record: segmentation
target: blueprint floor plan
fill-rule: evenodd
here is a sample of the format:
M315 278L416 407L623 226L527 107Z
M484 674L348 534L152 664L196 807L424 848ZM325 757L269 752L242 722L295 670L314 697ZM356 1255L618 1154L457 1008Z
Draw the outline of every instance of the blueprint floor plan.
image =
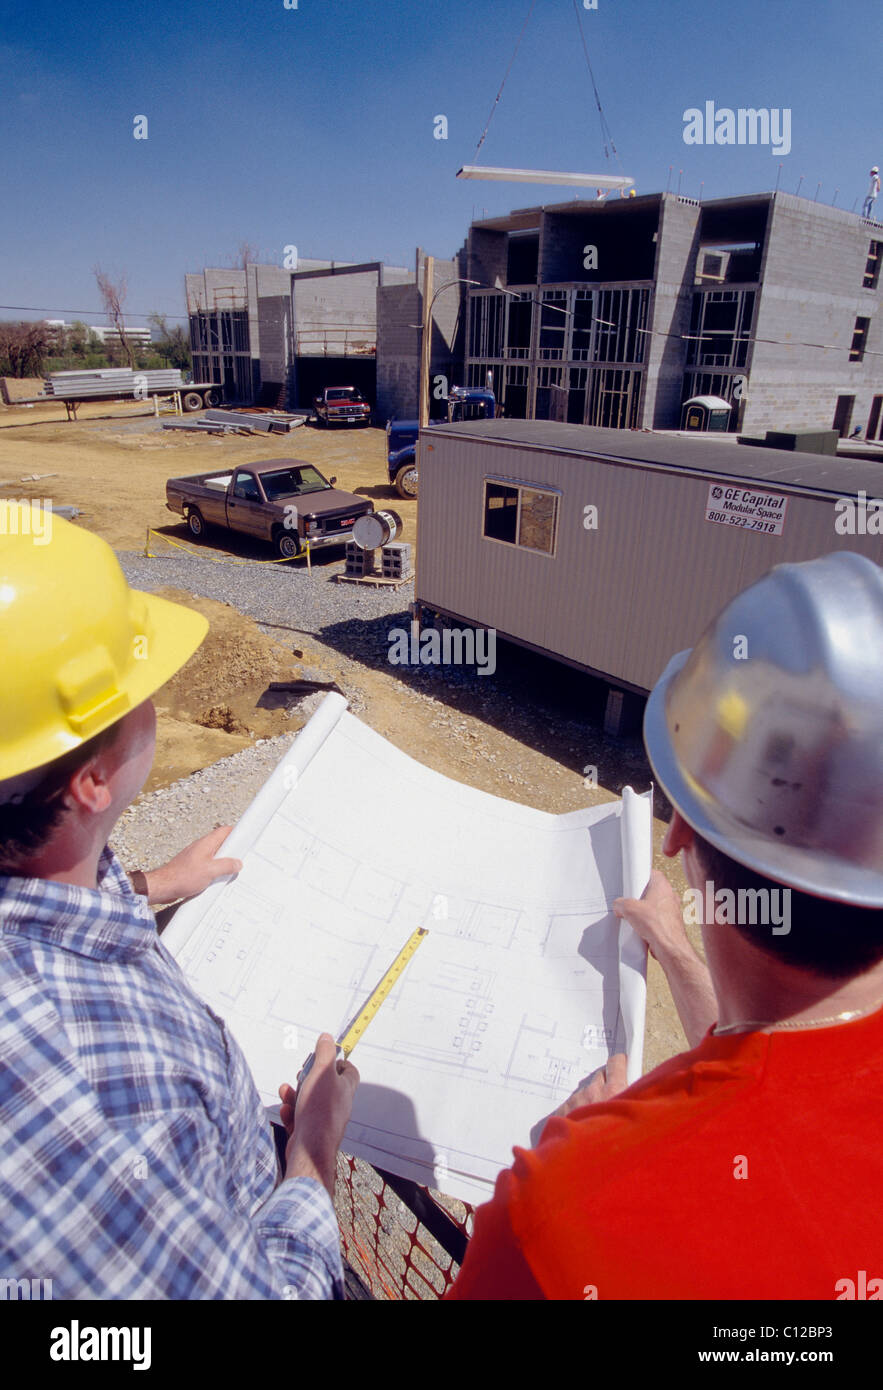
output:
M244 858L243 872L181 908L163 938L202 997L226 1019L245 1052L266 1105L276 1104L279 1083L292 1081L322 1030L340 1035L417 926L430 930L352 1055L362 1078L343 1148L381 1166L474 1203L487 1197L514 1144L528 1146L537 1125L615 1050L628 1051L630 1079L640 1076L644 1001L644 945L611 914L610 903L620 893L641 894L651 865L651 798L627 791L622 802L556 817L461 785L420 765L347 713L342 696L328 696L232 833L223 851Z

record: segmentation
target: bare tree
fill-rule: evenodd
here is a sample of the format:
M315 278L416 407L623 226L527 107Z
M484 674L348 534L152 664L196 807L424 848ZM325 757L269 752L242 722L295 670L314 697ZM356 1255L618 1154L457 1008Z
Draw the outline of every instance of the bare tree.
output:
M124 273L115 284L99 266L94 266L93 271L106 313L117 331L122 348L130 368L134 370L135 365L133 352L125 331L123 308L127 294L127 278Z

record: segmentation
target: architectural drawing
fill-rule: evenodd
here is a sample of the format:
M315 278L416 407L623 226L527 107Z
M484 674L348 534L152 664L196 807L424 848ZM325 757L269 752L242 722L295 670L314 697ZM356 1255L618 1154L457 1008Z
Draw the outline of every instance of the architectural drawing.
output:
M235 829L224 850L245 860L237 880L217 884L179 911L164 938L197 991L228 1023L245 1050L265 1103L273 1106L282 1080L291 1082L323 1029L340 1036L417 925L430 930L352 1056L362 1078L344 1148L431 1186L442 1174L446 1191L470 1201L483 1200L515 1144L528 1144L531 1129L616 1050L630 1050L630 1071L639 1076L643 1010L643 953L627 940L609 905L622 891L641 892L650 869L650 804L647 796L556 817L461 786L419 765L347 713L341 697L329 695ZM633 842L625 861L642 881L624 885L621 821L625 804Z

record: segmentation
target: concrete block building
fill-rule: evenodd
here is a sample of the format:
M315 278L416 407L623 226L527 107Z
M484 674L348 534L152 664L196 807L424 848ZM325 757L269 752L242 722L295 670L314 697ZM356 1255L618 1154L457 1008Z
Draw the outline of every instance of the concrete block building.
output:
M667 193L601 201L580 200L519 210L471 224L466 249L466 277L480 283L466 292L465 384L479 387L490 381L506 415L619 428L677 429L683 403L695 395L718 395L732 404L729 428L755 434L770 429L835 428L844 436L858 426L867 439L883 438L883 317L880 312L883 224L779 192L701 202Z
M346 384L356 385L373 404L376 394L377 316L378 290L412 280L414 271L373 262L359 264L300 259L296 271L265 264L250 264L241 269L211 268L185 276L194 378L221 383L228 401L294 408L307 405L325 385Z
M418 415L420 354L425 254L422 248L417 248L415 270L406 282L392 285L387 282L377 292L377 418L380 423L390 418L414 418ZM463 312L466 253L464 247L453 259L435 259L433 269L433 298L430 359L430 416L445 414L441 399L453 385L463 385L464 325Z

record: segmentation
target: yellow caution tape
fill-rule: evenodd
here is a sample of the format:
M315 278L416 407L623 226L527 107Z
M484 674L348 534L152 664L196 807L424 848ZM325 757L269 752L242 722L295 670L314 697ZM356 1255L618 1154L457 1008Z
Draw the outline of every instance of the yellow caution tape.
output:
M196 558L206 559L215 562L241 566L260 565L272 565L286 563L298 559L306 559L309 565L310 560L308 539L305 547L297 556L281 557L271 560L248 560L210 555L201 550L193 549L170 537L151 528L147 528L144 555L148 558L163 558L150 550L150 535L155 536L169 545L181 550L186 554Z

